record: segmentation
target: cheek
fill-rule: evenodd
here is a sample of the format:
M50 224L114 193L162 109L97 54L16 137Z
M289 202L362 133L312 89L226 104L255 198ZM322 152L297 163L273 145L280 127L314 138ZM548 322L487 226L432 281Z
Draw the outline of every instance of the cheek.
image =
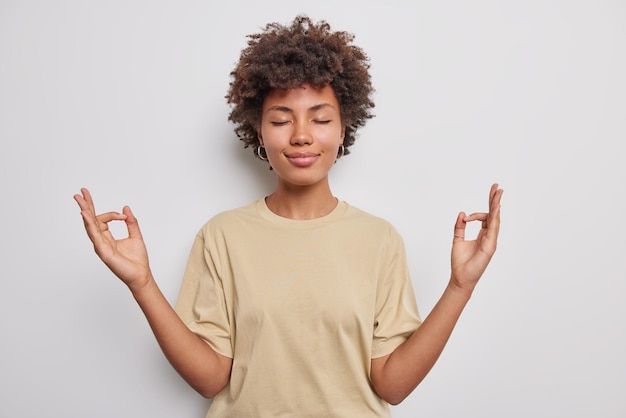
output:
M325 136L324 139L325 143L329 145L329 146L338 147L343 143L344 136L344 132L345 133L343 129L333 129L332 132L328 132Z

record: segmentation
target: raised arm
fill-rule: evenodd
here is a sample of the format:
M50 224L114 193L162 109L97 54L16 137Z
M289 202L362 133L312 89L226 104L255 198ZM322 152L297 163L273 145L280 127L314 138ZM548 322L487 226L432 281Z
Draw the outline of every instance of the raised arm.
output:
M398 404L411 393L427 374L438 359L475 287L495 252L500 225L500 202L503 191L495 183L489 191L489 213L475 213L467 215L462 211L457 217L454 229L451 259L451 278L441 298L419 328L412 334L410 338L389 355L372 360L371 377L372 383L379 396L392 404ZM482 226L475 240L465 240L466 223L473 221L482 221Z
M126 284L145 315L152 330L165 356L179 374L197 391L205 397L213 397L227 384L230 374L232 359L221 355L188 329L178 316L158 287L149 266L147 251L136 219L129 207L125 206L121 213L111 212L96 215L93 199L87 189L81 189L81 193L73 196L80 207L85 228L97 254L110 270ZM109 231L108 224L113 221L125 221L129 237L117 240Z

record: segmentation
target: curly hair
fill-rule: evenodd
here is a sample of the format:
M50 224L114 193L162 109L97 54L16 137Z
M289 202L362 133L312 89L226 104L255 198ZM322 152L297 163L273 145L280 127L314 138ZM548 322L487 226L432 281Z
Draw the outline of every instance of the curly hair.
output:
M298 15L290 26L273 23L267 24L261 33L248 35L248 46L242 50L238 64L230 74L231 80L226 100L232 106L229 118L235 125L235 132L246 148L253 147L254 153L257 157L259 142L257 134L261 119L263 103L271 88L290 89L309 84L318 87L330 85L333 89L340 106L342 121L345 126L344 155L349 154L349 147L355 142L357 130L365 125L366 121L373 117L372 110L374 106L371 96L374 90L372 86L369 71L369 59L362 49L352 44L354 37L351 33L339 31L331 31L329 24L323 20L315 24L308 16Z

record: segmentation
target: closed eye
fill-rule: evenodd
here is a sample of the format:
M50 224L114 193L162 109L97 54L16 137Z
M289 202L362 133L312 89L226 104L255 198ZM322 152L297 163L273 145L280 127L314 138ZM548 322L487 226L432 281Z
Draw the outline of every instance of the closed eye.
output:
M318 124L327 124L331 122L331 120L315 120L314 122Z

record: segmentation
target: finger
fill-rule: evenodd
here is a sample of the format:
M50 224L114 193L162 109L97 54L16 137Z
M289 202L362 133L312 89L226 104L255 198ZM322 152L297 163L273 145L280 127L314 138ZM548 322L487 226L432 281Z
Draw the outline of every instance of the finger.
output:
M87 188L81 188L81 190L82 196L78 196L82 198L83 205L81 205L81 209L91 211L95 217L95 207L92 196Z
M489 212L490 218L496 219L497 218L499 219L501 200L503 194L503 190L498 188L495 183L490 193Z
M103 239L102 233L106 232L108 235L108 222L115 220L122 220L126 219L126 215L121 214L117 212L109 212L99 215L95 215L95 208L92 197L88 189L84 188L81 188L81 194L74 195L75 200L81 209L81 214L88 236L95 244Z
M503 190L499 188L498 184L494 183L491 187L489 195L489 211L491 212L496 208L500 206L500 203L503 192Z
M101 223L107 223L116 220L123 220L127 219L127 214L112 211L105 213L101 214L96 217L97 221Z
M464 220L467 224L467 222L478 221L487 221L489 214L487 213L480 212L478 213L473 213L469 215L465 216Z
M488 220L486 223L487 233L487 237L491 238L496 239L499 233L500 225L500 205L498 204L493 207L490 211Z
M95 243L103 239L103 233L108 232L108 222L114 219L115 215L114 213L109 213L105 214L100 217L94 216L90 209L85 209L81 211L81 215L88 235L91 240Z
M95 207L93 203L93 200L87 188L81 188L81 194L74 195L74 199L78 204L81 210L81 214L86 228L89 233L89 226L97 224L97 219L95 211Z
M125 214L117 212L106 212L108 213L101 214L96 217L96 223L98 228L103 232L108 232L109 228L108 223L114 221L126 220L127 216Z
M127 226L128 234L129 238L143 239L138 223L137 219L132 212L129 206L125 206L123 209L123 214L126 218L125 221Z
M82 211L90 211L90 209L89 205L85 199L83 195L77 194L73 195L74 199L77 203Z
M501 199L503 194L503 190L501 189L497 189L499 190L496 190L493 196L490 200L490 204L489 209L490 207L490 212L492 212L496 209L500 209L499 208L501 204Z
M464 219L465 222L468 223L475 221L481 221L481 229L478 233L476 240L481 241L488 227L489 214L480 212L481 213L474 213L467 215Z
M488 207L491 207L494 197L496 193L499 188L498 183L493 183L490 189Z
M456 222L454 228L453 238L453 242L462 241L465 239L466 221L465 222L466 216L464 212L460 212L457 217Z
M87 232L91 235L90 231L91 227L98 231L100 229L96 227L97 219L95 213L93 209L93 203L89 203L85 198L84 190L87 190L83 189L83 195L76 194L74 197L75 200L78 204L81 210L80 214L81 214Z
M487 219L483 224L483 228L486 228L486 238L491 241L495 243L499 234L500 224L500 218L501 198L504 190L498 188L496 183L494 184L490 192L490 198L489 215Z

